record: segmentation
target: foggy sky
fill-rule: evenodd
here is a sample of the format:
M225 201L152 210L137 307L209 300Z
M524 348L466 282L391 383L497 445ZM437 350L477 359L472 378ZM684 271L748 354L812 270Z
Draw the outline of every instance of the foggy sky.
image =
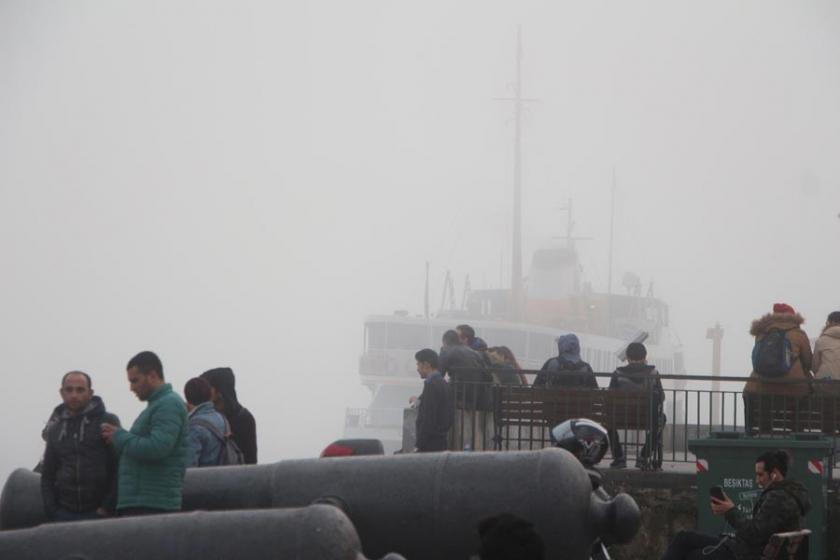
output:
M2 261L0 348L4 359L0 481L16 466L34 466L42 449L39 433L58 397L59 377L73 368L86 370L109 408L129 425L143 407L126 388L125 363L140 349L160 353L167 378L180 393L187 379L217 365L233 367L241 400L257 417L261 461L315 455L342 431L344 407L366 404L357 371L364 315L403 309L422 313L425 261L432 267L432 308L438 307L444 272L452 269L458 294L468 273L474 287L497 287L509 279L512 146L511 107L494 99L511 95L517 23L523 26L525 95L540 100L530 105L524 123L524 236L526 257L564 232L563 203L573 199L577 234L594 238L580 243L585 279L606 290L610 193L613 167L617 176L614 290L627 270L635 273L671 306L672 324L685 345L688 371L705 374L712 358L704 330L719 320L725 329L723 370L736 375L749 373L749 322L784 300L806 315L805 330L815 338L828 312L840 307L837 291L840 196L840 7L834 2L415 2L55 2L4 0L0 3L0 238Z

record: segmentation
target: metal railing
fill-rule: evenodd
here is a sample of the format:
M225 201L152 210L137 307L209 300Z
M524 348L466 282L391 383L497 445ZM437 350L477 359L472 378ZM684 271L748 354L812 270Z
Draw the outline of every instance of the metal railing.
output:
M403 408L347 408L345 412L345 429L363 429L368 428L385 429L389 428L399 430L401 430L403 418Z
M663 462L694 462L695 458L688 448L689 440L705 437L714 432L740 432L752 436L781 438L796 433L822 434L837 440L840 435L840 381L807 380L795 381L697 375L659 375L660 384L642 382L640 392L607 388L613 373L595 373L599 388L571 387L534 387L530 385L502 385L472 381L459 381L459 374L451 384L454 397L454 421L449 440L452 450L503 450L536 449L551 445L550 432L552 427L567 419L584 417L600 422L610 430L612 442L620 441L625 450L625 457L644 467L657 467ZM529 378L540 372L523 371Z

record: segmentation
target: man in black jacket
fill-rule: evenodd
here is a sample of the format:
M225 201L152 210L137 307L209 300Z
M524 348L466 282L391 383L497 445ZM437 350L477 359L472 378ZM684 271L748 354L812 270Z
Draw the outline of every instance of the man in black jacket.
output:
M424 381L422 394L420 395L416 422L416 448L418 452L425 452L444 451L448 448L447 441L447 435L453 423L454 411L451 389L438 370L438 354L432 349L423 349L416 353L417 370L420 376Z
M46 448L42 465L41 480L42 494L45 511L49 519L56 521L68 521L90 519L110 515L116 506L117 458L113 448L107 444L101 435L101 425L105 423L119 425L119 419L114 415L106 412L104 404L100 397L94 396L90 378L85 372L73 371L63 375L60 393L64 402L52 413L55 420L46 432Z
M492 376L487 370L490 366L485 355L461 344L458 333L454 330L447 330L442 337L442 346L439 359L439 369L442 375L448 375L452 386L457 412L456 422L458 426L453 444L456 449L467 449L479 450L489 448L494 431L493 425Z
M616 369L611 378L608 390L650 392L652 396L651 409L647 411L636 411L640 414L649 414L653 420L651 428L646 434L645 444L640 451L636 461L636 467L644 469L658 466L651 463L651 456L654 446L658 445L664 423L664 418L662 412L662 404L665 398L659 374L655 367L647 364L647 353L646 348L642 343L634 342L628 345L626 352L628 365ZM617 429L609 429L610 447L613 457L611 468L624 468L626 464L626 459Z
M235 385L235 377L231 368L223 367L209 370L203 373L200 377L208 381L212 389L212 399L217 410L225 416L229 423L233 440L242 452L245 464L257 464L257 444L255 419L248 409L241 405L238 401Z
M789 456L784 450L777 450L764 453L756 459L755 468L757 485L764 490L753 508L752 517L748 519L724 493L724 500L711 497L711 507L714 514L725 518L734 531L734 537L722 541L717 537L692 531L680 531L670 544L662 560L700 559L709 560L760 560L772 534L800 530L802 518L811 507L806 488L798 482L786 479L789 463Z
M474 410L491 410L490 394L482 384L492 384L492 377L486 370L489 366L484 356L477 351L461 343L458 334L455 330L448 330L443 334L439 363L440 372L444 375L448 374L451 381L464 384L460 389L457 399L459 408Z

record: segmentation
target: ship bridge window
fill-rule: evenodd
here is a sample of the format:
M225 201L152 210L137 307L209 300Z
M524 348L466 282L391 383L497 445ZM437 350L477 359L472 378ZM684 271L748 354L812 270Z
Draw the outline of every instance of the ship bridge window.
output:
M387 348L388 337L387 334L387 325L382 323L372 323L367 325L367 343L368 349L383 349Z
M410 350L417 351L428 346L428 331L425 325L416 325L394 324L389 326L388 335L389 348L395 349Z
M393 349L402 350L420 350L428 345L428 328L424 325L399 324L385 323L369 323L367 327L367 348L373 350Z

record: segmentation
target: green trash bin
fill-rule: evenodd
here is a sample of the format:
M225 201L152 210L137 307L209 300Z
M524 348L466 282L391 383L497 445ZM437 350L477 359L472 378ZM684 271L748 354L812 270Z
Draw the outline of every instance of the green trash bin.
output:
M743 433L731 432L717 432L704 439L689 440L688 449L696 456L697 480L698 530L713 535L733 531L725 519L714 515L711 510L709 492L712 486L721 486L740 510L749 516L762 491L755 482L755 459L764 452L783 448L791 454L792 461L786 478L798 481L806 487L812 506L802 526L812 531L809 541L809 560L824 560L826 556L826 501L827 483L831 475L829 461L832 445L831 440L819 435L797 434L782 438L749 437Z

